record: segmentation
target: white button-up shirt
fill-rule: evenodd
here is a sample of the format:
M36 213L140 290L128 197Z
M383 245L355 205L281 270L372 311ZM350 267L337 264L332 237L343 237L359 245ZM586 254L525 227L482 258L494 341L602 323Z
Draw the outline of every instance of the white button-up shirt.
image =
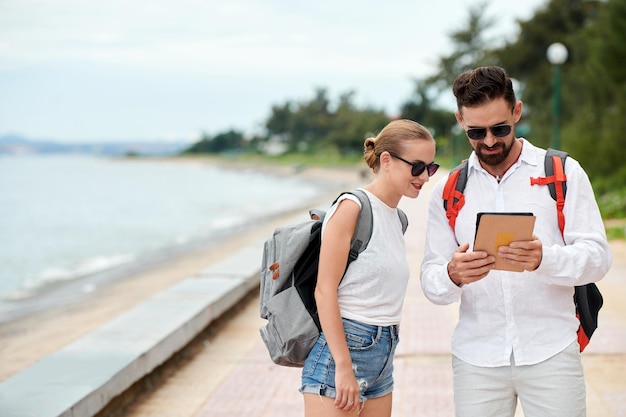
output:
M436 184L430 202L424 259L421 268L421 286L427 298L437 304L448 304L460 301L459 321L453 334L452 354L475 366L493 367L509 365L512 352L517 365L537 364L560 352L577 339L576 332L579 326L573 301L574 286L598 281L608 272L611 262L611 252L607 241L604 227L589 179L577 161L568 156L565 166L567 181L567 191L564 209L565 225L563 238L558 227L556 204L545 185L530 185L530 177L545 177L544 162L545 150L535 147L525 139L522 152L517 162L505 173L500 182L481 167L476 155L472 153L468 160L468 181L464 192L465 204L458 215L454 232L449 225L443 205L442 193L447 176ZM534 233L543 243L543 258L536 271L513 272L493 270L482 280L460 287L456 286L448 276L447 265L459 244L469 242L471 252L474 239L477 212L532 212L536 217Z

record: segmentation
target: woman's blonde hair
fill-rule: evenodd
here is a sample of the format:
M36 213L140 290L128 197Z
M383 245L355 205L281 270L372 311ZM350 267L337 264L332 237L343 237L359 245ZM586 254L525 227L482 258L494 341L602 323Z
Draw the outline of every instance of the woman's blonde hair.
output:
M415 121L404 119L392 121L383 128L376 137L367 138L364 143L364 160L373 171L376 174L380 167L380 162L379 158L380 154L386 151L393 154L397 155L401 154L406 143L415 140L421 140L434 141L430 132L423 126Z

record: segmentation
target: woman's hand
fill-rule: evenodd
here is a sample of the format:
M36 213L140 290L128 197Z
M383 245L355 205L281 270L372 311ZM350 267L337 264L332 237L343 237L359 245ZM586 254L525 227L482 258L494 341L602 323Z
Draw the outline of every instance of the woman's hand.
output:
M346 412L351 412L356 410L359 405L360 393L360 387L353 372L351 363L347 365L342 366L336 365L335 374L335 382L336 392L335 407Z

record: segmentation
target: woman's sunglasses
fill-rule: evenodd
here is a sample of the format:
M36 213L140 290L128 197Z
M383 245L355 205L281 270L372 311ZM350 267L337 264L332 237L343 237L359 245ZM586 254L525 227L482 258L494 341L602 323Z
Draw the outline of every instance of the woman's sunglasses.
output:
M488 127L483 127L471 128L465 131L469 139L476 140L481 140L485 138L487 134L487 130L488 128L495 137L504 137L509 135L512 130L512 126L508 124L498 124Z
M413 163L406 160L390 152L391 156L408 164L412 166L411 174L416 177L422 174L426 169L429 177L433 176L437 171L439 167L439 164L432 162L434 163L427 164L422 161L418 161Z

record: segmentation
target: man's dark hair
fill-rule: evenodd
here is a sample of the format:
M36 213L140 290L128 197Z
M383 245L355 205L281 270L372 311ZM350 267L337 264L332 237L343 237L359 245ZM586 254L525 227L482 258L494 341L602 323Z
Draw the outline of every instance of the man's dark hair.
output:
M484 66L460 74L455 80L453 84L453 92L456 98L457 106L460 113L462 107L473 107L485 104L499 98L504 98L513 110L516 103L516 99L511 80L502 68L495 66Z

